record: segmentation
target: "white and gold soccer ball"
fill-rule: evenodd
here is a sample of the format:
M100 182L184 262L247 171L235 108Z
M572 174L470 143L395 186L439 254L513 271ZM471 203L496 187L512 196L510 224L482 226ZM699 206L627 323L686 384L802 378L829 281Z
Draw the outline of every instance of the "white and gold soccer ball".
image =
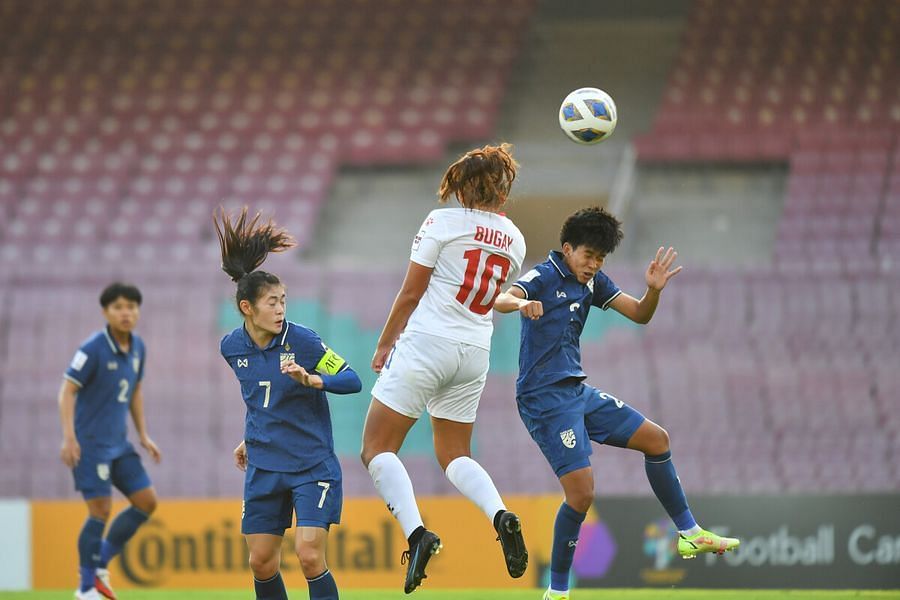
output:
M575 90L568 94L561 104L559 112L559 124L566 136L577 143L588 145L596 144L608 138L613 132L617 123L617 110L613 99L606 93L600 89L587 87Z

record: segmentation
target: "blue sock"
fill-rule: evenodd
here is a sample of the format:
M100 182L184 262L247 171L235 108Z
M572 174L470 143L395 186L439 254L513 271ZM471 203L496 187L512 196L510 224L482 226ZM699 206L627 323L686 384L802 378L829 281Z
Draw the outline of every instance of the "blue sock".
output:
M551 554L550 577L550 587L556 591L565 591L569 589L569 576L581 525L586 517L586 513L580 513L564 502L560 506L555 520L553 542Z
M660 502L672 519L678 530L682 531L687 530L698 524L691 513L682 487L671 458L671 452L667 451L663 454L655 456L645 455L645 470L652 489Z
M334 579L330 571L326 569L324 573L312 579L307 579L309 590L309 596L310 600L338 600L338 590Z
M286 591L280 572L278 572L271 578L264 581L260 581L254 578L254 583L257 600L287 600L288 598Z
M93 517L88 517L83 526L78 539L78 545L80 572L80 590L84 592L94 587L94 581L96 565L100 557L100 545L106 523Z
M149 515L132 506L124 510L114 519L106 536L101 545L100 556L97 566L101 568L106 568L110 560L120 552L126 543L134 534L139 527L148 520Z

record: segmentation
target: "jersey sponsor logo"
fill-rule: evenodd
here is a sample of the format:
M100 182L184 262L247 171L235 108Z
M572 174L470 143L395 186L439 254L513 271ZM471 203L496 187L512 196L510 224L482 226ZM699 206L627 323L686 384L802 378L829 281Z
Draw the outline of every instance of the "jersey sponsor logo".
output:
M71 362L70 367L76 371L80 371L86 363L88 356L87 354L80 350L78 350L75 354Z
M289 362L293 362L295 359L295 354L293 353L280 353L280 364L283 364Z
M237 359L237 367L240 368L247 368L248 366L248 360L250 360L246 358L242 359L238 358L240 359Z
M512 237L501 231L481 226L476 226L476 231L474 236L474 240L508 251L513 241Z
M577 540L570 540L568 543L568 547L573 548L575 548L577 545L577 541L579 540L575 539Z
M110 370L116 370L118 369L118 365L117 361L109 361L107 364L107 369Z
M564 291L558 290L556 292L556 297L559 298L567 298L567 294Z
M580 303L576 302L575 302L571 304L569 309L571 313L572 312L575 312L581 306Z
M572 428L564 431L560 432L560 436L563 444L565 447L571 449L575 447L577 442L575 434Z
M104 481L108 480L110 476L110 469L109 464L105 463L98 463L97 466L97 474L100 479Z
M132 359L132 363L133 369L136 373L139 371L140 367L140 358L138 357L133 357Z

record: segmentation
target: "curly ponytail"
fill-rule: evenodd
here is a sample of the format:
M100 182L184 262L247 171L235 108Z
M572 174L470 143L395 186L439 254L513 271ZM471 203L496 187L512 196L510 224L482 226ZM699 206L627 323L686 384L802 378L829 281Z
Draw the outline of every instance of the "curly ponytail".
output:
M443 176L438 193L441 203L447 202L452 193L465 208L496 208L502 205L507 199L519 165L512 157L512 144L503 143L498 146L488 144L482 148L469 151L450 166Z

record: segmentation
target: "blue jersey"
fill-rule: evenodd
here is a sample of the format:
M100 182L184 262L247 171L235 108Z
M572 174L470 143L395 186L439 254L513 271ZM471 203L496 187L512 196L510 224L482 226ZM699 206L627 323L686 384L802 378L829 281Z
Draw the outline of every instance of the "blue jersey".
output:
M124 353L110 334L107 328L94 334L81 344L64 376L78 387L75 409L75 433L83 452L102 461L111 461L132 449L127 439L127 418L134 389L143 376L145 356L145 347L140 337L132 333L129 351Z
M622 292L601 270L585 285L580 283L567 267L560 252L553 251L545 262L537 265L513 284L523 290L527 299L542 301L544 315L536 320L522 318L519 361L519 376L517 380L517 397L568 378L586 378L581 366L580 337L591 306L607 309L610 302Z
M310 373L333 375L347 369L348 365L325 345L314 331L301 325L285 321L282 333L274 337L266 348L258 348L242 325L223 338L220 345L221 354L231 367L240 382L243 399L247 407L244 438L249 463L261 469L280 472L296 472L311 469L334 454L331 418L326 393L322 390L303 386L281 371L281 362L293 360Z

